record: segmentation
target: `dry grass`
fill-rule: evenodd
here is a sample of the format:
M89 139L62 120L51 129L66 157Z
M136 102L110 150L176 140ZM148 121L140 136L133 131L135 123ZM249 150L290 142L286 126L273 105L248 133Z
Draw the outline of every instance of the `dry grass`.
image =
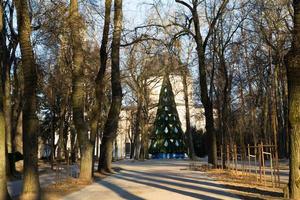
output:
M283 195L282 188L274 188L270 187L270 181L268 186L264 186L264 183L258 182L256 176L253 174L248 174L243 172L231 170L216 169L212 169L207 165L202 165L200 166L196 166L193 170L197 171L201 171L206 173L208 177L210 177L217 181L223 185L233 193L239 196L243 199L251 200L254 199L282 199Z
M60 182L61 183L52 184L42 189L42 200L57 200L61 199L65 196L72 193L80 190L89 185L93 183L93 180L88 182L86 181L82 181L78 179L73 178L69 178L65 180ZM105 173L94 172L94 180L100 180L112 174L107 173L103 174ZM117 171L119 170L114 170Z
M42 189L42 199L45 200L56 200L60 199L65 196L69 194L77 191L83 188L92 183L91 181L87 182L88 181L82 181L77 179L71 178L70 178L58 183L52 184Z
M209 176L217 179L221 181L227 181L235 183L247 184L250 185L257 184L257 180L256 176L252 174L250 176L249 174L238 171L229 170L215 169L209 169L211 170L207 170L206 172L208 175Z

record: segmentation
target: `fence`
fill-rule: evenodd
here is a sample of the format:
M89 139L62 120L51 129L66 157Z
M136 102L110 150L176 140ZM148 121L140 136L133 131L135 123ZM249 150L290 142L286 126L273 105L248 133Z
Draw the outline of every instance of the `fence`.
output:
M56 183L59 183L69 178L78 178L79 174L79 168L77 164L72 165L70 162L69 155L69 151L66 152L66 157L64 161L60 160L56 160L54 164L55 175Z
M277 149L275 145L270 145L261 143L253 146L249 145L241 147L235 144L231 145L220 145L218 148L218 167L222 169L227 169L241 172L245 174L251 175L255 174L257 182L261 183L267 186L269 181L273 187L280 187L280 175Z

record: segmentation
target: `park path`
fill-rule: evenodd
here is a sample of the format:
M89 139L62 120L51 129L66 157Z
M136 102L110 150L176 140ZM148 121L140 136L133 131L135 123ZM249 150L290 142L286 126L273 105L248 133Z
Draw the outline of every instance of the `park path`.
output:
M39 169L40 173L39 178L41 188L44 188L50 185L66 179L67 177L67 175L66 166L64 166L63 165L62 170L59 181L57 177L57 174L53 171L49 172L51 170L47 170L48 172L48 173L44 172L43 173L41 172L45 170L45 168L50 168L50 166L48 167L41 168ZM9 181L7 185L8 187L8 191L11 197L14 198L18 196L22 193L23 185L23 180L16 180L14 181ZM69 169L75 171L73 170L77 169L77 166L73 165L71 165Z
M8 184L8 191L10 194L10 196L14 198L15 197L19 196L21 194L23 186L23 180L19 180L15 181L9 181ZM56 182L55 175L55 173L49 173L51 174L46 174L40 175L39 179L40 181L41 187L45 187Z
M120 167L121 169L118 173L98 181L84 188L65 197L64 200L117 200L121 199L138 200L148 199L163 200L182 200L197 199L214 200L218 199L227 200L232 200L241 199L230 190L208 177L202 172L191 171L187 170L190 161L178 160L161 160L133 161L125 160L125 161L114 162L114 167Z

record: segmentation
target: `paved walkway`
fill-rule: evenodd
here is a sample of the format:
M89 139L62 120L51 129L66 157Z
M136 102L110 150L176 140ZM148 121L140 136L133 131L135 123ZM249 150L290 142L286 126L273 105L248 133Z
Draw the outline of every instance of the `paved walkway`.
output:
M66 179L67 175L66 166L62 166L62 170L60 174L60 178L61 179L57 180L57 174L54 172L49 173L40 175L39 178L40 184L42 188L43 188L51 184L53 184L60 180L60 181ZM23 187L23 180L19 180L15 181L9 181L8 184L8 191L11 197L16 197L20 195L22 191ZM72 167L72 171L77 171L78 166L72 165L70 167L70 171ZM42 170L41 168L40 170Z
M242 199L235 195L228 189L209 178L202 172L196 172L185 170L188 168L189 162L180 160L149 160L144 162L122 161L114 163L114 167L121 167L122 169L119 173L96 182L80 190L65 197L64 200L116 200L120 199L139 200L149 199L162 200L185 200L194 199L217 200L215 199L229 200Z
M20 180L16 181L12 181L8 182L8 190L10 194L11 197L15 197L21 194L23 186L23 180ZM52 184L56 182L55 178L55 174L53 173L49 174L40 175L39 179L40 181L41 187L46 187L48 185Z

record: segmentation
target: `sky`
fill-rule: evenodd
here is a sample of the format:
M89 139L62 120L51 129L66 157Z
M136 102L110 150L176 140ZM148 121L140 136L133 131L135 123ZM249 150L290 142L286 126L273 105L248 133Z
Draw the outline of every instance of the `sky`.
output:
M128 26L133 28L134 27L138 25L140 25L145 21L146 17L151 15L151 8L153 3L158 2L159 0L123 0L123 11L125 23ZM173 9L174 4L174 0L160 0L161 3L163 4L164 8L171 9Z

